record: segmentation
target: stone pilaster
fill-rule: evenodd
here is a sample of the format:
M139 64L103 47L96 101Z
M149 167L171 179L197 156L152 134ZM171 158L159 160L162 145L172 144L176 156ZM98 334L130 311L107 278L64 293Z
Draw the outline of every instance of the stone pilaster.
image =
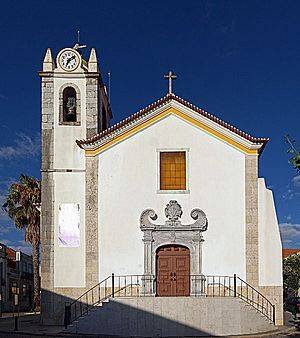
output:
M98 88L98 83L99 79L98 78L99 74L97 77L87 77L86 82L86 128L87 138L90 138L98 133L98 125L100 121L98 121L98 112L99 108L98 106L99 102L98 97L99 97Z
M258 240L258 155L245 155L245 201L246 223L246 281L255 288L259 285L259 263Z
M86 231L85 235L86 237L86 285L87 288L91 287L95 285L99 282L99 257L98 224L98 156L94 157L86 157L86 190L85 194L86 198L86 221L85 225Z
M51 74L47 76L42 77L42 162L41 166L42 170L41 199L41 255L42 259L41 264L41 282L42 294L41 298L42 316L44 321L50 320L54 309L53 279L54 271L54 194L53 165L53 149L54 137L53 124L54 120L53 83L53 78Z

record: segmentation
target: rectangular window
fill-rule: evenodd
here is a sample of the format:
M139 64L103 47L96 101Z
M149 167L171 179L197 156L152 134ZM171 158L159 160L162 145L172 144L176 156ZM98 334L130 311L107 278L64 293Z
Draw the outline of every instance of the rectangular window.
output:
M175 152L160 152L160 190L186 190L186 151L181 151Z

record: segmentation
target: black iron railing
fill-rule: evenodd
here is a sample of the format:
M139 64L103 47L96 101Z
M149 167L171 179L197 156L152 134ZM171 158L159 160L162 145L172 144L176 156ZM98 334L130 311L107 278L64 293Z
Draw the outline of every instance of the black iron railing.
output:
M242 279L235 275L233 276L203 276L202 284L201 289L199 287L195 287L194 290L196 290L196 296L205 294L204 295L208 297L237 297L241 299L253 307L258 311L264 316L275 324L275 306L263 295L253 287ZM191 290L193 290L193 283L192 275L191 278Z
M93 307L111 298L118 297L143 297L156 295L156 277L152 275L120 275L116 276L112 274L87 291L78 298L72 302L65 304L65 315L64 322L66 327L77 319L89 313ZM275 306L264 296L250 285L236 275L232 276L219 276L187 275L189 276L180 275L180 279L186 277L186 281L190 296L223 297L238 297L250 305L275 324Z
M96 285L88 290L83 294L72 302L66 302L65 307L64 325L67 326L77 319L89 313L90 310L95 306L105 301L110 298L119 297L133 297L150 296L154 294L149 294L148 290L145 284L150 285L154 291L155 280L155 276L133 275L120 275L116 276L113 274L106 278Z
M252 306L263 315L266 317L275 324L276 319L275 316L275 305L274 305L263 295L253 287L243 280L235 275L234 276L234 277L236 281L236 296L237 296Z

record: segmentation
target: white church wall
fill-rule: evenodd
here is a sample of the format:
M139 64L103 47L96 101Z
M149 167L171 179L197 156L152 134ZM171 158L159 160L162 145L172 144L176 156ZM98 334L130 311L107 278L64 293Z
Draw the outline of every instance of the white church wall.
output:
M54 231L54 287L85 287L85 197L85 173L72 173L54 173L54 186L55 190L54 197L54 222L55 226ZM62 246L59 240L59 208L61 205L67 203L79 204L80 223L79 228L79 246L67 247Z
M266 188L264 179L259 177L259 207L258 211L259 217L259 282L261 286L267 285L270 286L282 286L282 248L280 235L274 202L272 191Z
M79 126L59 125L59 96L60 88L68 83L66 77L66 73L61 77L55 74L54 81L54 122L56 126L54 130L54 145L55 149L54 158L54 167L58 169L62 168L75 169L84 169L85 159L84 151L78 147L75 141L79 139L84 139L86 135L86 78L82 77L74 78L74 74L70 82L78 87L80 92L81 120L81 125Z
M201 208L206 214L209 222L208 229L204 234L203 253L203 274L210 274L231 275L235 273L245 279L245 155L234 148L175 116L171 115L131 137L99 154L99 217L100 279L104 278L113 272L117 274L143 274L143 250L142 233L139 227L139 219L141 212L147 208L153 208L158 214L157 224L165 222L164 209L167 203L174 198L183 208L182 224L188 224L192 222L190 213L193 208ZM188 150L188 181L189 193L157 193L158 176L157 149Z

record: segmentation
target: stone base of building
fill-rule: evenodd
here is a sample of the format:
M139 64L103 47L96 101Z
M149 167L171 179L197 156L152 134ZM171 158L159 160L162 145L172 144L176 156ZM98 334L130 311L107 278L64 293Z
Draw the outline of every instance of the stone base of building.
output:
M53 293L52 291L42 290L41 316L43 324L52 325L63 325L64 323L65 307L66 303L70 303L85 293L89 289L85 288L55 288ZM281 286L260 286L257 290L269 300L275 307L275 325L283 325L283 290ZM142 299L146 298L162 300L163 299L181 299L191 300L197 298L191 293L191 297L155 297L153 292L146 293L141 295L149 297L139 297L134 291L130 294L134 297L129 299ZM97 298L102 299L104 292L110 295L111 291L109 286L107 290L101 289L102 297L97 294L98 287L94 292L93 299L92 299L90 293L87 299L82 299L82 304L89 303L93 303ZM209 299L213 299L216 297L208 297L203 293L198 292L196 296L203 296L199 298L207 299L207 304L210 304ZM203 308L202 311L206 311L208 310ZM208 293L212 296L212 291ZM228 298L226 297L218 297L221 298ZM117 299L124 299L122 298L114 298ZM246 307L248 305L244 302ZM152 300L148 301L152 303ZM220 295L222 295L221 291Z
M88 289L84 288L56 288L52 291L42 290L41 301L41 318L42 324L47 325L64 325L64 320L65 304L72 302L84 293Z
M137 297L135 298L116 298L112 299L93 310L86 316L81 318L73 323L66 331L66 333L91 334L114 335L125 337L130 336L148 337L153 336L221 336L251 334L271 331L277 328L271 321L264 317L251 306L246 304L244 301L236 297Z
M283 287L281 286L259 286L258 291L264 295L274 306L275 304L275 321L276 325L282 325L284 324L283 313Z

